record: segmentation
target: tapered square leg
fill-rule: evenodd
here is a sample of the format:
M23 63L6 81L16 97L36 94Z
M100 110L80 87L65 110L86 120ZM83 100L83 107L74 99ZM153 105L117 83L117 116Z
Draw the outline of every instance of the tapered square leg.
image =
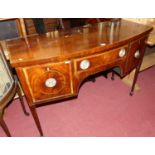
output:
M134 92L135 85L137 81L140 68L141 65L138 65L136 68L136 69L133 81L130 93L130 97L131 96L135 93Z
M43 136L43 133L40 122L37 114L36 109L35 107L30 107L31 112L35 122L40 134L40 136Z
M24 103L23 97L22 96L21 91L18 84L17 85L17 93L19 97L20 102L23 110L24 114L28 116L29 114L26 110Z
M115 74L112 70L112 73L111 80L114 80Z

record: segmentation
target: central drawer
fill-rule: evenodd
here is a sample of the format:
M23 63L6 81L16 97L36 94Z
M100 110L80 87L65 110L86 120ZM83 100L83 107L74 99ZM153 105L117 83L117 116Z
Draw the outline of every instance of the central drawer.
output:
M113 49L115 50L105 51L105 52L100 54L96 54L89 56L76 59L74 61L75 74L76 76L85 77L85 76L93 74L98 72L103 71L113 65L117 62L117 65L120 65L118 64L125 66L128 50L128 45L126 45L119 48Z
M67 96L72 94L72 79L71 64L69 63L62 62L58 63L54 63L39 65L28 67L23 68L23 70L24 76L26 80L26 85L27 83L30 92L33 99L33 102L49 100L49 101L59 97L59 98Z

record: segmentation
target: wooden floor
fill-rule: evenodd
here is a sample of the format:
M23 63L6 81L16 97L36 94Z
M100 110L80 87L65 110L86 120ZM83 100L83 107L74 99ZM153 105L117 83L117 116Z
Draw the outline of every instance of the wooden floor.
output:
M154 65L155 65L155 46L151 47L147 47L146 50L146 51L143 61L141 68L141 72L142 71Z

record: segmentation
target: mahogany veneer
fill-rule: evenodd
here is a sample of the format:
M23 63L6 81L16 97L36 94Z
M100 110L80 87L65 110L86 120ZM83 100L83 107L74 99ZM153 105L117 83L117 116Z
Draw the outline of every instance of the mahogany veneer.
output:
M56 101L78 95L79 88L83 80L84 80L89 76L105 70L113 68L117 72L123 77L136 68L136 73L130 95L132 95L144 53L145 49L145 41L153 27L146 26L123 20L120 21L112 22L105 22L71 29L67 31L54 31L46 34L29 36L27 37L14 40L6 41L7 53L8 51L11 65L15 68L24 92L26 96L29 106L38 128L41 135L43 134L37 114L35 108L39 105L43 105L45 102Z

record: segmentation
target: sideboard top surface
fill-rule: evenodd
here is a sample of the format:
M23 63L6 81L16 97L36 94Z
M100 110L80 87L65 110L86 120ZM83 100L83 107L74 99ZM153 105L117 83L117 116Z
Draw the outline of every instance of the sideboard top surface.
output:
M53 31L45 34L37 35L33 35L22 38L11 40L6 40L5 44L7 52L9 55L10 62L13 67L17 67L26 65L30 65L40 63L52 61L58 61L65 60L81 56L84 56L88 54L102 51L102 52L127 43L137 38L137 39L143 36L148 34L152 29L152 27L131 22L125 20L121 20L116 22L104 22L96 24L83 26L84 27L77 27L69 30L63 31Z

